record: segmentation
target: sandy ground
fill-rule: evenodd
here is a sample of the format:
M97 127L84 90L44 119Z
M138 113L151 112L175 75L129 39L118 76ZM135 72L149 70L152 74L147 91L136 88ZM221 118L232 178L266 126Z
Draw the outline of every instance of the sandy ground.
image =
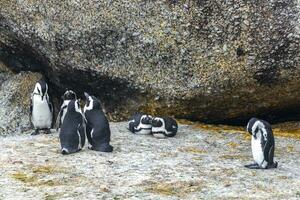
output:
M44 199L48 200L59 199L204 199L300 199L300 140L276 137L275 160L279 162L279 168L270 170L249 170L242 166L252 162L250 143L250 138L244 134L238 133L227 134L223 133L218 134L184 125L180 125L178 134L175 138L157 139L150 136L140 136L132 134L126 129L126 123L111 123L112 135L112 144L115 148L113 153L100 153L89 150L85 147L81 152L72 155L64 156L59 153L59 142L57 133L33 136L26 134L10 136L0 138L0 199Z

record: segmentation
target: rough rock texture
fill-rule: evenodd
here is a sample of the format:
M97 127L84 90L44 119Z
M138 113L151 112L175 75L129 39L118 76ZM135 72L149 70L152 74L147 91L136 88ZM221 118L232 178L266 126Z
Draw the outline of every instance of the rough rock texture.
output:
M14 132L21 132L30 128L29 112L30 102L30 95L34 87L36 81L41 78L41 74L37 73L27 72L22 72L18 74L14 74L6 70L8 69L0 62L0 135L8 134Z
M44 72L61 94L66 87L82 92L85 90L98 96L102 99L113 120L126 117L134 111L143 110L153 114L163 114L174 115L179 118L188 118L212 121L228 119L245 118L254 115L274 113L300 106L300 85L299 0L251 1L239 0L235 1L195 0L186 1L164 0L149 1L145 0L86 1L30 0L15 1L0 0L0 57L11 67L18 70L38 70Z
M18 135L5 137L0 140L1 163L0 172L0 199L135 199L227 199L300 199L300 162L299 158L300 148L300 140L274 136L276 140L275 160L279 162L279 168L270 170L250 170L242 166L252 162L250 146L250 139L246 133L215 133L185 125L179 126L179 133L175 138L159 139L149 136L138 136L130 133L126 128L126 123L111 123L112 135L112 144L115 148L114 153L102 153L91 151L85 148L80 152L72 155L64 156L59 153L59 143L57 134L32 136L28 135Z

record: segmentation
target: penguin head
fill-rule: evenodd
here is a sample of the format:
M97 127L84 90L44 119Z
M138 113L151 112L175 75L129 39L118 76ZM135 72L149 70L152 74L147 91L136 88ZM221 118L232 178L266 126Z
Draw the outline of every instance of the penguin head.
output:
M152 119L152 124L151 122L152 126L153 127L163 127L164 125L164 120L162 118L156 117Z
M100 100L99 100L94 96L89 95L88 93L84 92L84 94L86 98L86 104L84 109L85 111L88 110L92 110L96 109L98 110L102 110L102 109L101 105Z
M47 95L48 91L48 86L46 82L44 82L46 81L42 79L38 81L35 86L33 94L36 95L42 96L41 97L43 101L45 95Z
M63 100L76 100L77 98L77 96L75 92L71 90L67 90L62 97Z
M256 118L251 118L248 123L247 126L247 131L253 136L254 136L255 139L256 137L256 135L260 128L264 128L263 127L262 121L261 123L260 120Z
M140 122L143 124L151 124L152 122L152 116L151 115L147 115L145 114L141 116Z
M254 118L252 118L248 121L247 128L246 128L248 132L252 135L252 131L253 133L252 129L255 122L259 120L258 119L253 117Z

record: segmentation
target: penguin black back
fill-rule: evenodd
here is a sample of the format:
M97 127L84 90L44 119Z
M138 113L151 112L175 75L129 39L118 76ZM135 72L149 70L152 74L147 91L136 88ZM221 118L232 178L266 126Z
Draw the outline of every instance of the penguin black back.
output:
M85 142L85 128L84 121L80 108L79 104L77 100L71 100L68 105L67 107L67 111L65 115L65 118L62 124L59 136L61 144L62 152L64 154L74 153L80 150L84 146Z
M177 122L173 118L167 117L156 117L152 119L152 132L153 136L160 138L169 137L173 137L177 134L178 128Z
M139 113L135 113L130 119L128 124L129 128L128 128L132 133L141 134L149 134L151 133L152 123L151 125L152 119L152 117L153 116L142 113L137 112Z
M86 104L84 108L84 112L87 122L87 136L90 146L89 148L93 150L105 152L111 152L114 148L109 144L111 135L109 124L109 123L104 113L103 113L100 101L95 97L85 93L86 99Z

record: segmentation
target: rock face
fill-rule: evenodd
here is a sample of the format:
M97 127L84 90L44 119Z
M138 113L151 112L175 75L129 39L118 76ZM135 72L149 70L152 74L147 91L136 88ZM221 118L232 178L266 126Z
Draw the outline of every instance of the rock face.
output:
M5 135L10 134L14 132L21 132L30 129L29 111L30 103L30 95L35 84L35 82L41 78L41 74L37 73L27 72L23 72L18 74L14 74L8 70L1 62L0 64L0 118L0 135Z
M0 58L13 69L41 71L48 77L54 88L60 93L68 87L80 92L86 91L99 96L112 119L124 119L134 111L141 110L154 114L173 115L179 118L185 118L212 121L247 118L251 116L273 113L295 108L300 106L300 85L299 0L252 1L215 1L209 0L173 1L169 0L145 1L138 0L126 1L119 0L111 1L60 1L56 0L46 1L13 1L1 0L0 5Z

